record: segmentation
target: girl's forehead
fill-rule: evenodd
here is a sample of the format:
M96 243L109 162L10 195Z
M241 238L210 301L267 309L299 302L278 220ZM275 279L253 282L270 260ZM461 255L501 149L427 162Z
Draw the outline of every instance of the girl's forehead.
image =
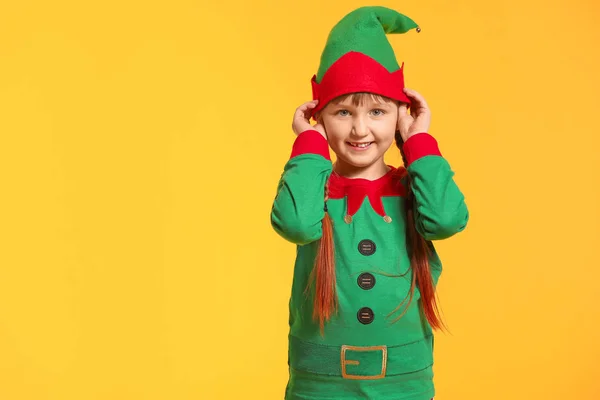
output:
M341 98L337 99L331 102L332 105L337 106L341 105L346 106L367 107L375 105L379 106L383 106L387 105L391 106L393 105L393 101L377 95L365 94L351 94Z

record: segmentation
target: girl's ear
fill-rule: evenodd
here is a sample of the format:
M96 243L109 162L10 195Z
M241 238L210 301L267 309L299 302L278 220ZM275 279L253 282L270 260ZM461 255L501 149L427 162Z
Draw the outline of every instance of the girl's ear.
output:
M317 122L321 125L322 125L325 130L325 127L323 119L320 114L319 116L318 114L317 118Z
M318 125L322 128L326 135L327 135L327 132L324 124L323 119L320 114L320 112L318 113L316 113L314 117L316 121L317 125Z

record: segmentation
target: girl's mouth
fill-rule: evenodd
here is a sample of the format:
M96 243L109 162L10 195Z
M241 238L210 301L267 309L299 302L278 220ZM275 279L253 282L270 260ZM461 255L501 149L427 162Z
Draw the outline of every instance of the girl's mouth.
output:
M373 142L364 142L360 143L356 142L347 142L353 149L358 150L365 150L369 148Z

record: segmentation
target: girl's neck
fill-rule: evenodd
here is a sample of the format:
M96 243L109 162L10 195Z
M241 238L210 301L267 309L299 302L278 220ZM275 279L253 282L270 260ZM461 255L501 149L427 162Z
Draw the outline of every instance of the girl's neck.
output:
M380 178L390 171L390 167L386 165L383 158L378 161L366 167L357 167L347 163L342 160L338 159L335 163L333 167L335 173L343 177L353 179L360 179L375 180Z

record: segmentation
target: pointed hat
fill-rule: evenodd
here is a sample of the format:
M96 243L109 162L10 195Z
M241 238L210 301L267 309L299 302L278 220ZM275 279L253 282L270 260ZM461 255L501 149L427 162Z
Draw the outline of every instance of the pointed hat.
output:
M403 34L414 28L420 33L420 29L412 19L389 8L377 6L360 7L349 13L338 22L331 31L322 54L318 71L311 81L312 85L313 99L318 99L319 103L313 111L313 115L337 97L350 93L369 92L410 104L410 100L404 93L404 84L403 67L398 64L394 51L385 34Z

